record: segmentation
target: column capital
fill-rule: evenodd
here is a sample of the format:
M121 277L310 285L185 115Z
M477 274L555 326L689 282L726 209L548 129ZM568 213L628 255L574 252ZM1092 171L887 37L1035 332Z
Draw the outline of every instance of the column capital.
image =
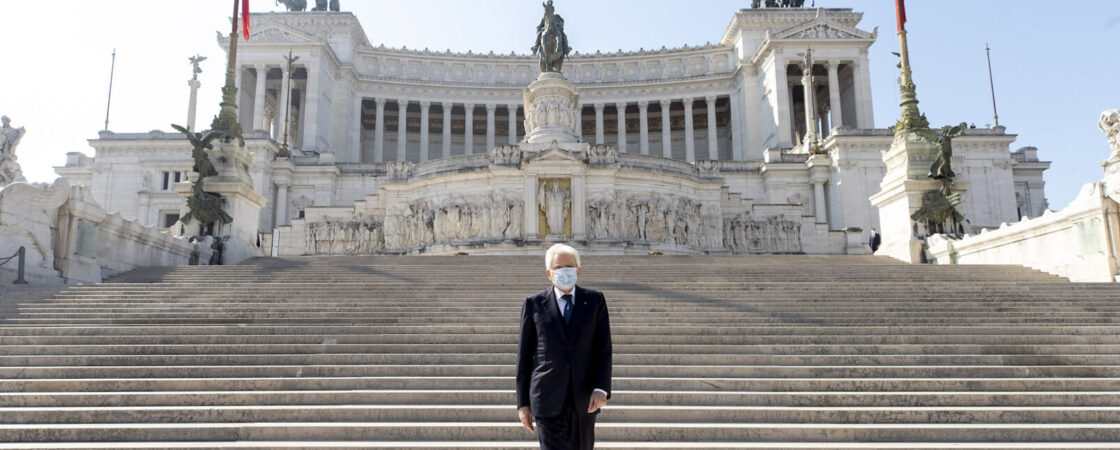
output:
M494 103L488 103L484 105L486 106L485 107L488 112L492 112L495 110L496 110L497 105Z
M398 104L399 105L407 105L409 102L409 100L403 99L397 99L395 100Z
M660 106L664 109L670 108L672 101L673 100L660 100Z
M681 100L685 107L690 108L691 108L693 103L695 99L690 97L686 97Z
M509 104L508 106L507 104L507 109L511 112L516 112L517 108L522 105L518 104Z
M639 107L644 111L648 107L649 103L650 102L646 100L642 100L638 102Z
M616 108L620 110L625 110L626 107L628 103L624 102L616 102L615 105Z
M423 111L424 110L428 110L431 105L432 102L428 101L424 100L426 101L420 101L419 103Z
M828 70L834 72L838 70L838 66L842 63L838 60L827 60L826 65Z
M384 107L385 99L382 97L373 97L376 106L380 107Z
M445 112L453 107L453 103L451 102L441 102L441 106L445 111Z
M596 102L593 106L596 111L596 112L600 112L605 108L605 104L600 102Z
M473 103L464 103L463 105L466 112L474 113L472 112L476 105Z
M716 101L717 97L716 95L709 95L705 96L705 101L710 105L714 103Z

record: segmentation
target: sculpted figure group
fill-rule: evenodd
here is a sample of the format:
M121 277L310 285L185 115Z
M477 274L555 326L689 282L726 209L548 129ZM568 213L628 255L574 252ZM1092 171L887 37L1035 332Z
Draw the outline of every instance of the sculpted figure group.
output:
M0 120L3 124L0 128L0 186L6 185L15 182L21 182L26 181L22 174L21 168L17 161L15 150L25 133L25 127L15 128L10 125L10 120L7 116L3 116Z
M724 246L733 253L802 253L802 247L800 237L801 224L796 221L786 219L782 216L774 216L757 219L748 212L724 219L723 230Z
M719 248L719 219L710 206L685 198L651 196L647 194L620 194L594 199L587 204L587 214L589 238L595 240L633 240L654 243L659 242L706 249Z

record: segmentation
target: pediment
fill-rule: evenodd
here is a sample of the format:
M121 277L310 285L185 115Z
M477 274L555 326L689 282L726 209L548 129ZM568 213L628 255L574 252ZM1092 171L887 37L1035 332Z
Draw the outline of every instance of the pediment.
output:
M554 163L559 162L585 164L585 161L581 154L564 150L555 145L554 147L544 150L531 156L527 161L528 164L550 162Z
M853 40L874 39L876 33L869 33L853 28L842 26L821 18L818 18L811 21L794 26L778 32L773 35L773 39L792 40Z
M304 31L278 24L268 24L263 26L258 30L252 30L249 35L250 39L249 42L268 43L314 43L321 42L320 38Z

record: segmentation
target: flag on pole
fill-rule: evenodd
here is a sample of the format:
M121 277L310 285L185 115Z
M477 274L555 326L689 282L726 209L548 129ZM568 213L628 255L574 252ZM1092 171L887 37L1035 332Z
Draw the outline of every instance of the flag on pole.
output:
M248 41L249 39L250 23L249 4L249 0L242 0L242 7L243 35L245 40Z
M904 0L896 0L896 9L898 28L899 32L905 31L905 26L906 18Z

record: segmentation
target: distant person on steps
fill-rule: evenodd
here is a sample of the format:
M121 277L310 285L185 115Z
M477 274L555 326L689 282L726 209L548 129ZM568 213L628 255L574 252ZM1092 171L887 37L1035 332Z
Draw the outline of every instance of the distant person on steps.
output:
M875 228L871 228L869 240L869 246L873 254L877 251L881 244L881 237Z
M516 387L518 414L522 425L531 432L537 432L541 450L581 450L594 448L594 426L597 415L610 397L612 365L612 348L608 312L605 298L601 292L576 286L577 277L580 272L580 258L578 252L568 245L556 244L547 250L545 257L547 275L552 283L550 287L525 299L521 313L517 358Z

